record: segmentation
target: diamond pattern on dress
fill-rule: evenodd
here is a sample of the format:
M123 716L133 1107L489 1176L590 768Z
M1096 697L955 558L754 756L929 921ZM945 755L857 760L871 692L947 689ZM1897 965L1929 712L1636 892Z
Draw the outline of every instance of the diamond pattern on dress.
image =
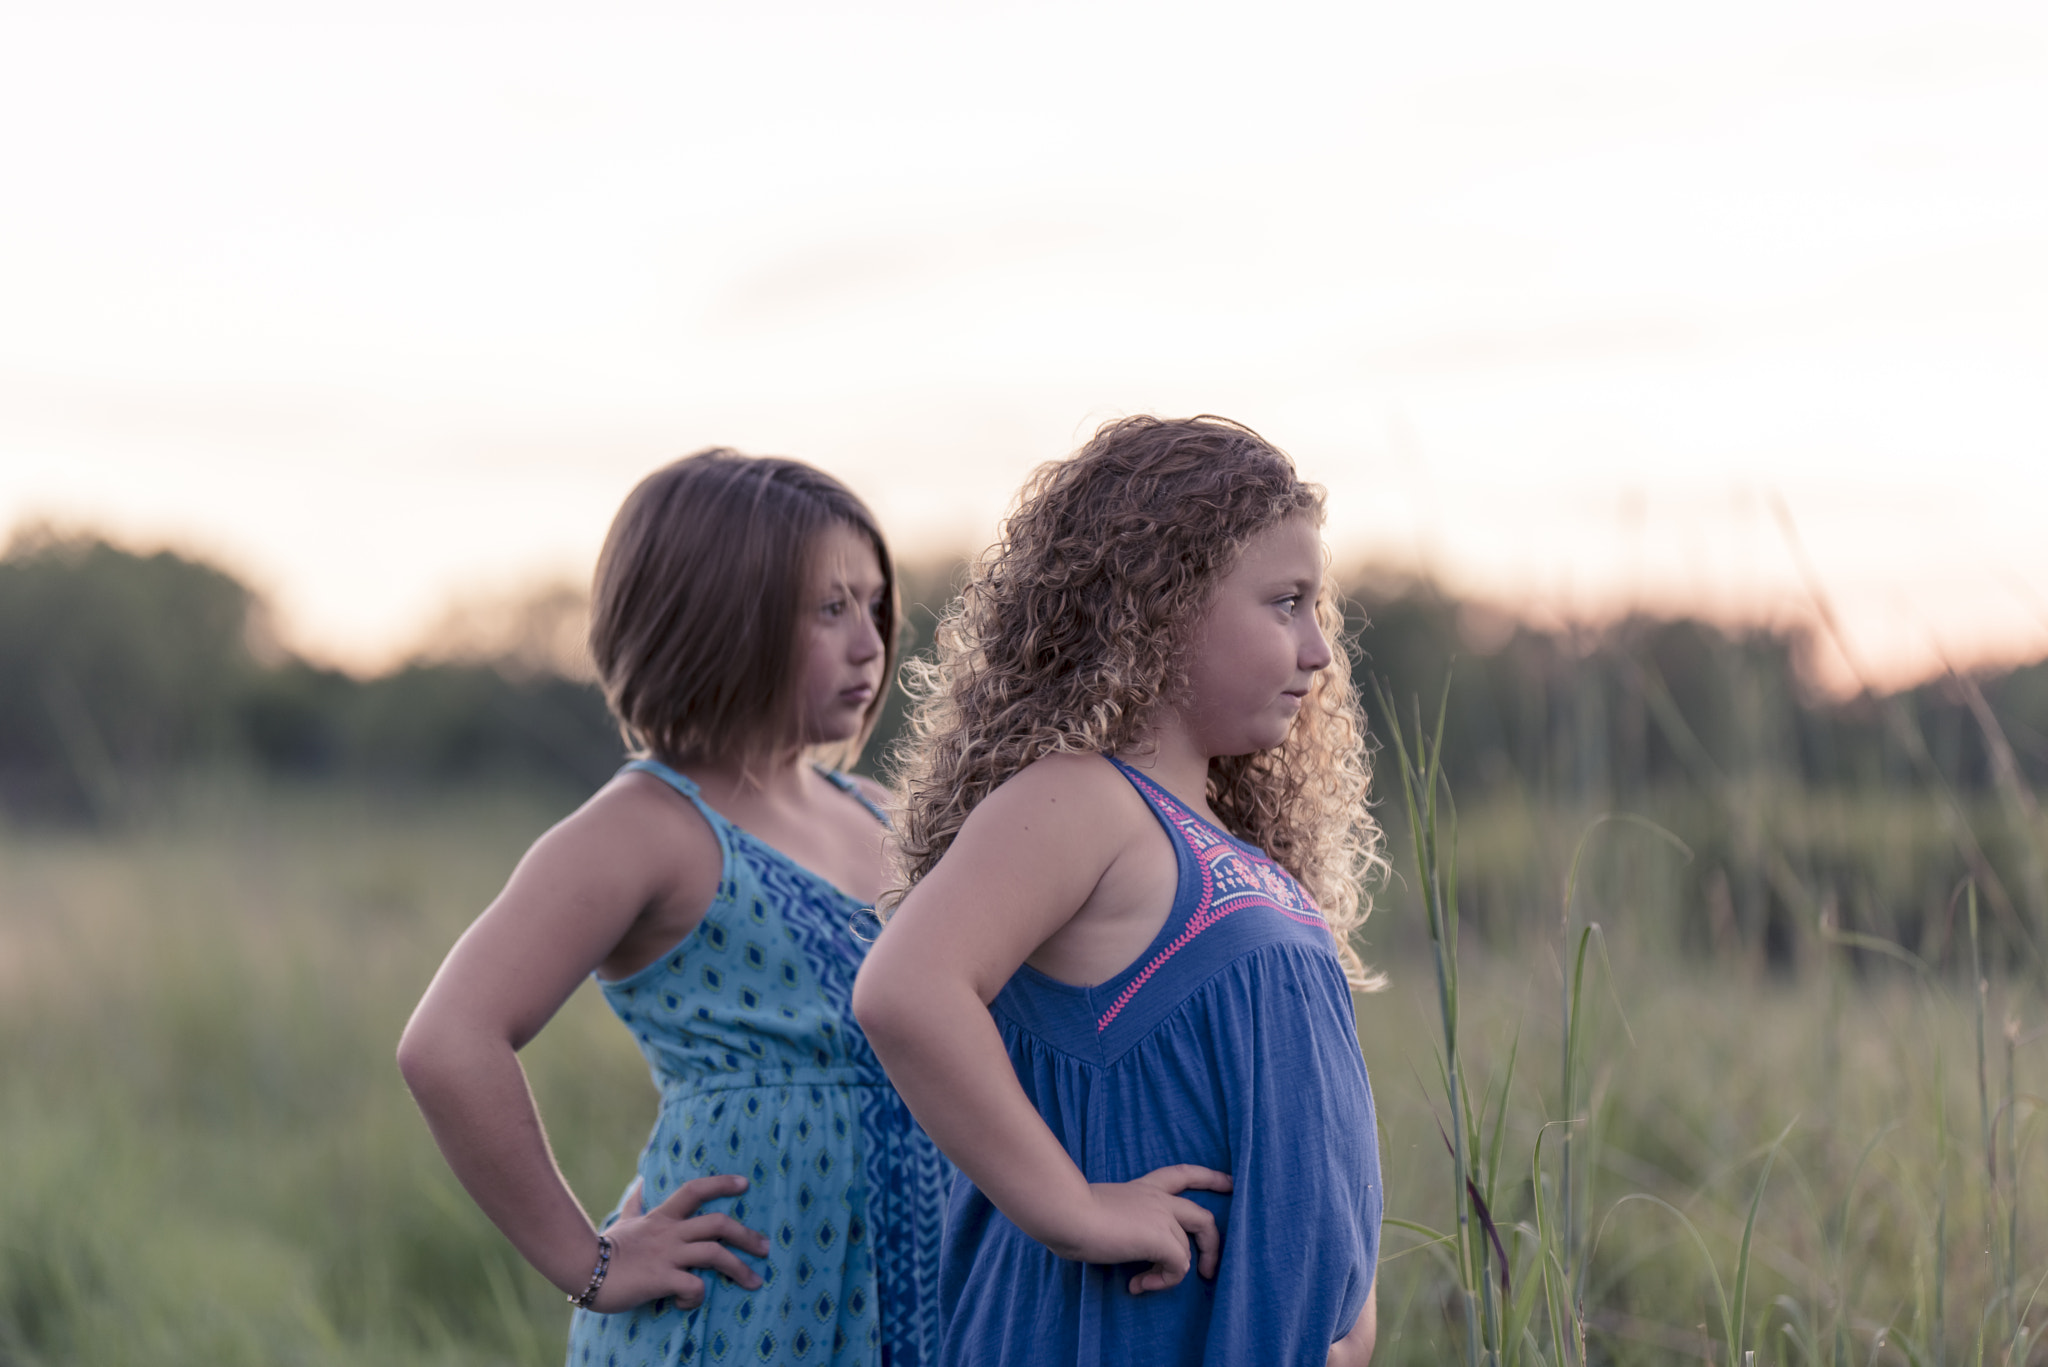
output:
M633 1027L664 1100L640 1167L643 1204L651 1208L695 1176L744 1171L753 1183L744 1197L710 1204L771 1237L767 1259L744 1258L765 1280L751 1293L709 1275L703 1305L686 1312L650 1305L623 1315L575 1315L571 1359L620 1367L665 1367L701 1361L824 1364L832 1367L924 1367L936 1361L938 1232L950 1168L901 1106L850 1013L851 982L868 945L847 931L858 904L707 810L727 859L717 898L696 933L641 975L602 987L616 1012Z

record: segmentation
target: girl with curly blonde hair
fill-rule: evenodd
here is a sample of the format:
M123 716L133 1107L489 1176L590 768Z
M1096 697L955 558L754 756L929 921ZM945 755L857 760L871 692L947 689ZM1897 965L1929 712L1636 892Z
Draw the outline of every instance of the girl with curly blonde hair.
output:
M1324 571L1322 494L1252 430L1224 419L1134 417L1106 424L1074 457L1041 468L941 627L904 757L903 888L854 988L854 1013L913 1114L963 1172L948 1216L941 1288L941 1363L1041 1367L1057 1364L1354 1364L1370 1359L1382 1196L1371 1093L1354 1032L1351 989L1375 987L1349 941L1366 913L1361 883L1384 863L1369 812L1361 718L1336 637L1341 621Z

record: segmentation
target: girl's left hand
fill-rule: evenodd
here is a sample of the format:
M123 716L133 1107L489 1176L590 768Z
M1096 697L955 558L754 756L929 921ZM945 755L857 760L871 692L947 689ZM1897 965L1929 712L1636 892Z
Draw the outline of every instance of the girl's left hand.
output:
M1376 1339L1376 1278L1375 1285L1370 1288L1363 1308L1358 1318L1344 1337L1332 1345L1327 1358L1327 1367L1367 1367L1374 1350Z
M760 1288L763 1279L738 1259L735 1250L763 1258L770 1252L767 1237L742 1226L728 1214L698 1212L703 1201L739 1195L749 1184L737 1174L698 1177L684 1184L651 1211L644 1210L637 1176L608 1234L614 1245L609 1274L591 1308L601 1313L614 1313L662 1297L672 1298L678 1308L687 1311L704 1302L707 1278L714 1273L746 1291Z
M1145 1262L1151 1265L1128 1282L1133 1296L1168 1289L1182 1281L1193 1264L1203 1278L1214 1279L1220 1259L1221 1237L1213 1215L1203 1206L1178 1194L1191 1189L1227 1193L1233 1188L1230 1175L1197 1165L1183 1164L1157 1169L1129 1182L1088 1185L1090 1228L1073 1244L1049 1244L1060 1256L1091 1263ZM1197 1257L1190 1259L1189 1240L1196 1244Z

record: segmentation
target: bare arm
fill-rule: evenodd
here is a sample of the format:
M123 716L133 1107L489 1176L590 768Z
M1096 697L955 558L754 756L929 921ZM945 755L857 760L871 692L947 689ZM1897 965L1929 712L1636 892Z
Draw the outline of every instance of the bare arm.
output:
M1368 1367L1376 1344L1377 1321L1376 1316L1376 1276L1359 1316L1345 1336L1333 1345L1328 1356L1328 1367Z
M861 971L854 990L854 1013L910 1109L934 1140L1008 1218L1062 1257L1097 1263L1148 1261L1152 1268L1132 1281L1132 1291L1163 1289L1180 1281L1189 1267L1188 1237L1197 1239L1202 1275L1213 1277L1220 1247L1212 1216L1177 1193L1188 1188L1229 1191L1228 1176L1190 1165L1159 1170L1135 1182L1090 1184L1023 1093L987 1007L1018 967L1086 904L1127 839L1128 826L1102 798L1101 778L1120 782L1109 767L1087 757L1059 756L1034 765L1008 781L975 810L942 860L897 909Z
M677 857L675 824L660 795L622 781L536 841L502 892L452 949L409 1021L398 1049L399 1066L450 1167L484 1212L532 1265L565 1293L582 1292L597 1261L597 1233L555 1163L516 1052L535 1036L579 984L627 937L647 909L691 897L690 876L706 856L702 845ZM694 1215L697 1203L744 1189L741 1177L717 1177L693 1181L645 1216L629 1211L611 1231L616 1251L596 1308L615 1311L659 1296L675 1296L687 1306L702 1300L702 1283L688 1268L713 1267L744 1287L760 1284L726 1244L760 1254L767 1243L724 1215ZM717 879L716 840L706 828L711 884ZM707 892L695 904L698 919L709 902Z

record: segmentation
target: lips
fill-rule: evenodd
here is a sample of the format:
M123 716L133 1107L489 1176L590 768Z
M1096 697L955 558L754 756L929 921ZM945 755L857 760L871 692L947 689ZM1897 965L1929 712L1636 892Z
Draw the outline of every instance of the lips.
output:
M875 696L875 685L863 683L840 690L837 696L844 702L851 705L864 705Z

